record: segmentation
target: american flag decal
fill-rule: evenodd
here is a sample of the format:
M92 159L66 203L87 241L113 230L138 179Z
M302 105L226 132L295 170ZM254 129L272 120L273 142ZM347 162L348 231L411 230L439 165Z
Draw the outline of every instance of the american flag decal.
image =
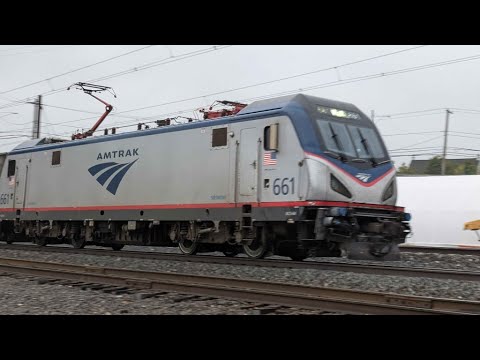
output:
M263 161L263 165L276 165L277 163L277 156L276 152L269 151L264 153Z

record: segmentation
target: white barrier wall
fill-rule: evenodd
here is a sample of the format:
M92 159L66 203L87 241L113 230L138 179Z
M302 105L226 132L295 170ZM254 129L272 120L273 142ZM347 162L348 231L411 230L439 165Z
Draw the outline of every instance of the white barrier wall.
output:
M411 213L412 217L411 223L413 235L407 238L405 242L421 245L475 245L480 246L480 242L475 232L470 230L463 230L464 223L474 220L480 220L480 175L466 175L462 176L431 176L397 177L398 194L397 205L405 207L406 212Z

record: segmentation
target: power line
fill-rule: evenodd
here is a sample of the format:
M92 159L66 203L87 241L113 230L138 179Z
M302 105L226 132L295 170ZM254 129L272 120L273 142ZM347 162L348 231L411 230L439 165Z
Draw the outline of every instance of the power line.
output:
M480 112L473 112L461 111L455 110L456 115L457 114L468 115L478 116L476 117L480 116Z
M349 66L360 63L397 54L404 52L419 49L428 45L423 45L410 48L388 53L355 61L338 65L303 73L281 78L263 82L253 84L224 91L217 93L210 94L204 96L209 96L231 92L259 86L292 79L309 75L321 72L337 69L343 67ZM95 79L98 81L103 80L110 77L102 77L104 78ZM93 82L96 80L92 80L89 82Z
M316 89L329 87L348 83L368 80L380 77L390 76L410 72L417 71L429 68L444 66L462 62L476 60L480 58L479 54L474 56L465 57L439 62L433 63L386 72L356 77L348 79L325 83L302 89L299 90L304 91L310 91ZM225 91L212 93L211 94L173 101L165 103L128 110L117 113L117 115L119 114L151 108L168 105L191 100L195 100L207 96L217 95L236 90L235 89ZM276 93L254 98L245 99L242 101L249 100L267 98L286 94L292 92L297 92L298 89L294 90L291 90L280 93ZM76 122L82 120L86 120L91 118L87 118L83 119L77 119L68 122Z
M120 76L126 75L134 72L138 72L144 70L154 67L166 64L183 60L189 58L205 54L213 51L220 50L230 47L234 45L224 45L222 46L214 46L210 48L198 50L192 52L179 55L172 57L167 58L160 60L141 66L130 69L120 72L104 76L96 79L88 80L88 82L93 83L100 81L106 80Z
M142 71L150 68L159 66L201 55L214 51L218 50L222 50L229 47L234 45L224 45L222 46L214 46L209 48L198 50L192 52L181 54L171 59L171 57L155 61L144 65L119 72L98 78L89 80L86 81L90 83L95 83L101 81L125 75L136 72ZM48 96L65 90L68 88L61 88L59 89L50 91L45 93L44 96Z
M450 136L465 138L470 138L478 140L480 140L478 137L469 136L461 135L452 135Z
M442 150L437 152L418 153L400 154L396 154L390 155L391 158L400 157L411 157L416 156L414 157L421 156L437 156L440 158L443 153L442 154ZM475 155L476 154L457 152L448 152L447 155L460 156L472 156L473 159Z
M396 136L413 135L428 134L435 133L439 133L443 131L427 131L425 132L413 132L407 133L389 134L385 134L381 136L383 137Z
M213 51L220 50L233 46L231 45L226 45L224 46L215 46L208 48L194 51L189 53L186 53L176 56L173 60L167 61L171 58L166 58L138 67L133 68L128 70L113 74L100 78L86 81L92 83L108 78L106 77L111 78L128 74L129 73L141 71L151 67L164 65L169 63L178 61L186 59L192 57L202 55ZM0 109L2 109L25 104L30 98L26 98L26 99L15 101L14 104L7 104L0 106ZM39 95L48 96L60 92L64 91L68 88L66 87L58 89L52 90ZM52 79L51 78L42 80L43 81ZM17 89L12 89L12 91Z
M389 150L390 153L399 152L403 152L428 151L426 150L431 151L437 149L442 149L442 147L440 146L431 146L429 147L417 147L401 149L397 149Z
M11 89L6 91L0 92L0 94L4 94L17 90L21 89L47 81L76 72L82 70L101 64L121 57L129 55L136 52L141 51L156 45L150 45L138 49L121 54L92 64L75 69L64 73L60 74L44 79L28 84Z
M42 106L44 106L54 108L71 111L78 112L88 113L93 114L98 114L98 112L87 111L85 110L72 108L57 106L56 105L42 104ZM138 117L122 115L117 115L114 113L108 115L111 117L114 116L123 118L134 119L138 119Z
M456 110L458 112L473 112L480 113L480 110L476 109L472 109L456 108L451 108L452 110Z
M424 110L412 111L399 113L380 115L375 116L378 117L394 117L404 115L414 114L421 113L436 111L445 110L445 108L432 108L434 109L428 109Z
M19 55L35 53L48 51L57 50L64 48L71 47L75 45L66 45L64 46L57 46L53 48L41 49L37 49L30 51L20 51L22 52L4 54L0 54L0 57L5 57Z
M29 48L34 47L39 45L28 45L24 46L15 48L3 49L0 50L0 52L13 51L25 48Z
M464 134L472 135L476 135L480 136L480 133L475 133L465 132L451 131L451 133Z
M379 122L383 120L392 119L398 120L396 119L414 118L418 118L419 117L437 115L443 113L440 111L435 111L437 112L427 113L423 113L415 115L398 116L390 117L383 117L377 120Z
M385 77L404 73L422 70L428 68L450 65L455 63L475 60L480 59L480 55L466 57L445 61L428 64L381 73L373 74L362 76L320 84L304 88L269 94L262 96L243 99L239 101L255 100L266 99L278 96L286 95L300 91L309 91L321 88L325 88L339 85L349 83L368 80L381 77ZM232 89L184 99L172 101L160 104L142 107L120 112L123 113L141 110L184 102L186 101L195 100L209 96L218 95L237 90L242 88L235 89Z
M194 100L210 96L219 95L231 92L262 85L285 80L290 79L296 77L307 75L314 72L310 72L291 76L286 78L282 78L266 82L258 83L232 89L224 90L212 93L194 97L174 101L140 108L124 111L122 113L146 109L156 107L174 104L177 103ZM331 67L314 71L317 72L330 70L351 64L367 61L373 58L368 58L354 62ZM273 95L281 95L284 93L278 94L272 94L260 97L258 98L267 98ZM375 58L382 57L394 54L392 53L374 57ZM415 48L405 49L400 52L416 49L420 47L416 47ZM251 98L247 99L239 100L241 101L258 99L256 98ZM344 80L341 80L333 82L336 83L344 82ZM292 90L296 92L298 90Z
M457 63L468 61L476 60L480 59L480 55L472 56L454 59L446 61L428 64L386 72L356 77L348 79L335 81L317 85L298 89L281 92L264 96L246 99L242 99L241 101L267 99L273 96L275 97L277 96L288 95L299 91L304 92L324 88L340 85L368 80L400 74L405 73L427 69L442 66L451 65Z
M407 149L413 146L429 142L443 137L444 136L437 136L424 141L412 144L401 148L390 150L391 151L395 151L400 150Z

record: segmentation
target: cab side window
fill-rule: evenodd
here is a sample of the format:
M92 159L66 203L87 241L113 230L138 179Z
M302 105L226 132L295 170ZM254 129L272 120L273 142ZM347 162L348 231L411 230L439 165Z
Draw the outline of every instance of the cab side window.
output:
M226 127L222 128L212 129L212 147L220 147L227 146L227 128Z
M60 165L61 159L61 151L54 151L52 154L52 165Z
M16 161L14 160L9 160L8 165L7 177L10 177L15 175L16 163Z

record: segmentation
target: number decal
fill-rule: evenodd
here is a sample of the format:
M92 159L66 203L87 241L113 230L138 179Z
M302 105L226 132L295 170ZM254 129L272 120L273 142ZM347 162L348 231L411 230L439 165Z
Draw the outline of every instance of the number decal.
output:
M273 191L274 195L279 195L280 193L280 187L277 182L281 179L277 178L274 181Z
M274 195L283 195L294 194L295 192L294 186L295 182L294 178L293 177L291 178L276 178L273 183L273 191Z

